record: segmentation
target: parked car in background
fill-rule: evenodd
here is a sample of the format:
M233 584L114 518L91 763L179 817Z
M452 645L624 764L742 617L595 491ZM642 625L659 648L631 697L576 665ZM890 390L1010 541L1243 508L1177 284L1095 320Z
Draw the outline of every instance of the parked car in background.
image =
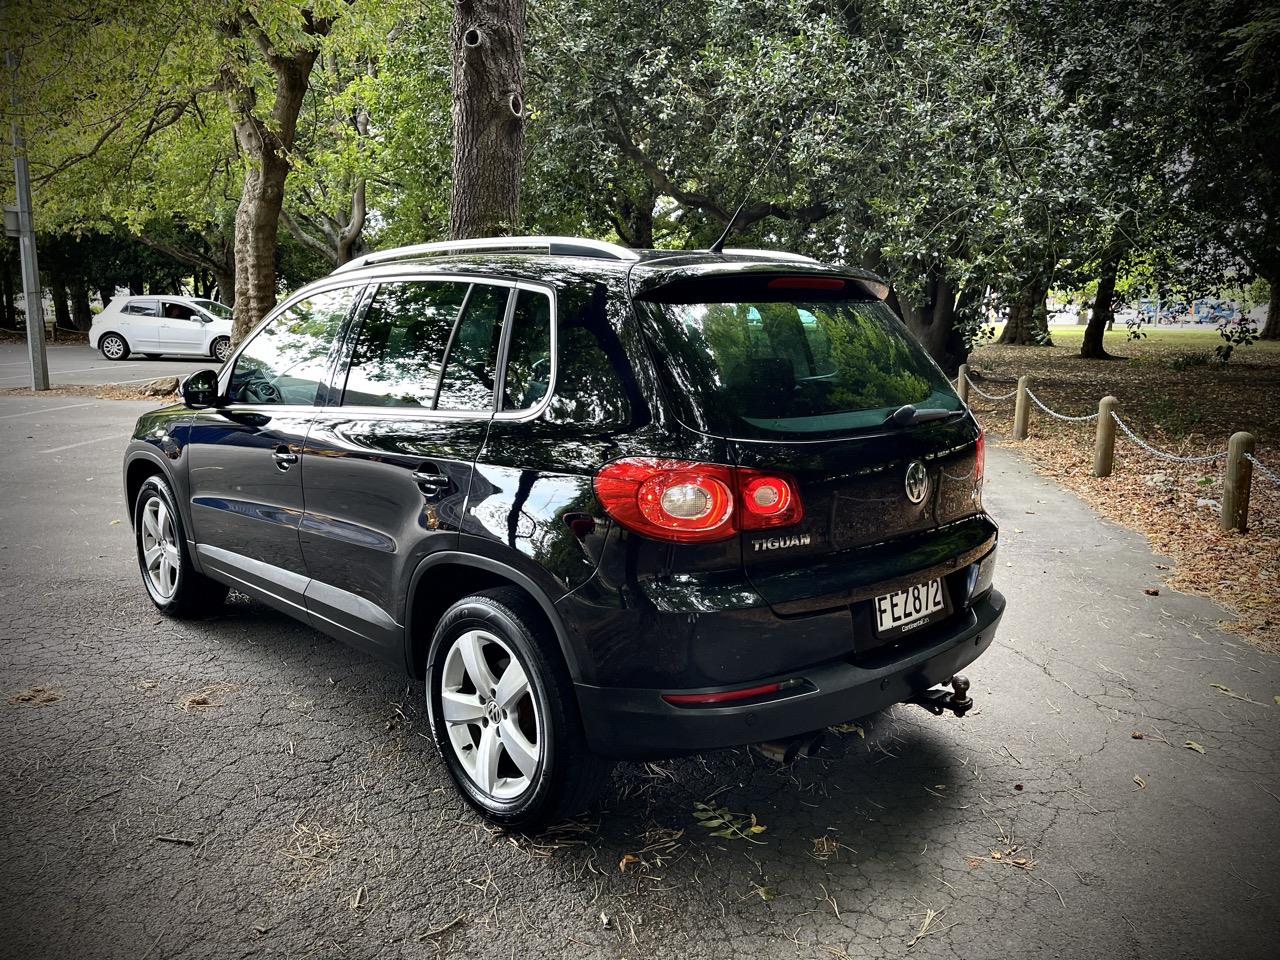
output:
M137 352L151 359L164 355L205 356L225 362L231 351L232 321L229 308L215 301L180 296L149 295L116 297L94 318L89 333L89 344L109 360L123 360Z
M906 700L961 714L973 704L959 671L990 647L1006 603L993 586L998 528L983 508L984 432L941 371L881 299L876 276L776 251L640 251L578 238L492 238L370 253L283 300L218 371L200 370L184 380L182 402L142 416L125 455L125 483L143 586L161 612L178 618L210 612L232 587L422 678L433 737L461 794L490 820L524 829L579 812L604 780L609 758L654 758L804 736Z

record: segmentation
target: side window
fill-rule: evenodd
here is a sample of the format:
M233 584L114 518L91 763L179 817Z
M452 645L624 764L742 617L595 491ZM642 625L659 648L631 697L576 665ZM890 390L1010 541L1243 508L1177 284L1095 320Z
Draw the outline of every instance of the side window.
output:
M163 305L163 316L169 319L192 320L197 318L196 310L186 305L173 302L165 301Z
M447 357L437 408L443 410L490 411L492 407L499 337L509 295L509 288L478 283L473 285Z
M444 351L468 287L465 283L431 281L387 283L380 286L363 319L353 347L342 403L347 406L433 406Z
M592 285L567 284L557 292L557 360L556 387L548 415L551 419L576 423L620 424L629 423L632 415L632 396L643 407L628 354L618 332L625 322L622 318L627 305L610 299L605 285L597 283Z
M123 307L122 312L131 315L159 316L159 301L149 300L142 301L132 301Z
M547 295L538 291L520 290L517 296L512 322L503 387L502 410L520 410L532 408L546 395L550 385L551 366L550 345L550 301Z
M331 346L360 288L347 287L318 294L291 306L259 331L238 356L229 382L228 397L232 403L313 405L320 385L325 379Z

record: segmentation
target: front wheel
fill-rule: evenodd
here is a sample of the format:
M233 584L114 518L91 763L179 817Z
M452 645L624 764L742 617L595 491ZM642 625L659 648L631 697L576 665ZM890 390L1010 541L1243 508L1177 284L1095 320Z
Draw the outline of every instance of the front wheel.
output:
M231 342L229 337L217 337L213 342L211 348L211 355L221 363L225 363L231 353Z
M105 358L113 361L124 360L129 356L130 348L123 337L115 333L108 333L103 336L99 342L99 350Z
M555 642L532 600L516 588L501 588L466 597L449 608L435 629L428 656L427 693L432 732L453 780L470 804L492 822L509 828L532 830L585 811L606 779L611 765L587 750L571 682Z
M137 557L144 585L154 604L165 615L180 619L200 617L213 612L223 603L228 592L227 587L200 574L193 567L179 512L168 484L159 476L151 476L143 482L134 510L134 522Z

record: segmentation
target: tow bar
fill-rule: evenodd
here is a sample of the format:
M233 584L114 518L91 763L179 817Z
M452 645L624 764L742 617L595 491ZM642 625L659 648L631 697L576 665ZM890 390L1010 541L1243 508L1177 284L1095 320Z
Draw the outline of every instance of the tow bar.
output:
M963 717L973 706L973 700L967 695L971 684L963 675L955 675L950 680L951 691L947 690L945 684L932 687L913 696L908 702L918 705L938 716L949 710L959 717Z

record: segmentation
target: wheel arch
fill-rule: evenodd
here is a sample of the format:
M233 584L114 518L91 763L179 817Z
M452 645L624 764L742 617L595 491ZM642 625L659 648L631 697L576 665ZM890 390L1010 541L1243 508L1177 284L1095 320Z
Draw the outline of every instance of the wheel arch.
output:
M411 578L405 617L405 662L410 675L420 678L425 676L427 654L432 632L447 608L459 599L483 590L504 586L515 587L531 598L540 610L545 624L555 638L572 680L582 681L582 659L555 604L531 577L498 560L457 551L442 551L423 558ZM424 586L423 581L426 574L431 574L431 586Z

